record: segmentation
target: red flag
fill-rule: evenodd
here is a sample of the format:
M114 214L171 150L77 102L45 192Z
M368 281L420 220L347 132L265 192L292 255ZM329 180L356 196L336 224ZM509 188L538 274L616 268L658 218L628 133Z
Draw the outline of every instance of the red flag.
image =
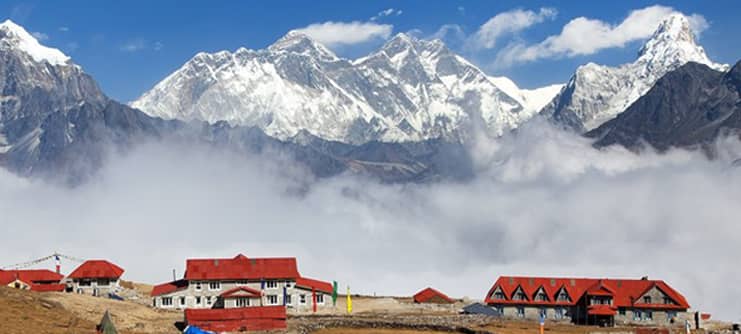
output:
M316 313L317 311L317 300L315 288L312 288L312 298L313 312Z

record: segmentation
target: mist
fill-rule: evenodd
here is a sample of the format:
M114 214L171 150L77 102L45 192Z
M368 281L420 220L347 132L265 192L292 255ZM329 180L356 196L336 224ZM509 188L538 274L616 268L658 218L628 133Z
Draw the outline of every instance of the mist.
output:
M500 139L479 138L471 147L477 172L473 181L426 184L381 184L371 179L348 175L319 180L283 157L260 155L248 156L166 140L143 144L124 155L111 154L102 171L86 184L73 188L20 178L0 169L0 240L4 250L0 255L0 267L59 252L77 257L109 259L126 269L124 279L157 284L172 279L172 268L181 277L187 257L232 257L240 252L250 257L296 256L302 275L325 280L337 280L343 290L348 284L354 293L408 296L430 285L452 296L482 299L499 275L587 276L663 279L686 296L693 308L726 320L741 320L741 289L736 282L741 276L738 263L741 208L741 169L730 167L741 151L741 143L731 138L717 142L720 158L710 161L699 153L680 150L658 153L646 149L638 155L621 148L594 149L587 139L535 123ZM63 269L68 274L76 263L64 262Z

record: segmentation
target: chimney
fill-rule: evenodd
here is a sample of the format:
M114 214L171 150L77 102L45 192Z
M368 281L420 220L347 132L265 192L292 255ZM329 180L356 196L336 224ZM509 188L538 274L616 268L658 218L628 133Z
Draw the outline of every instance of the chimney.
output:
M174 269L172 270L173 276L173 281L174 281L178 280L176 278L176 269Z
M640 279L645 281L648 280L648 276L644 276Z

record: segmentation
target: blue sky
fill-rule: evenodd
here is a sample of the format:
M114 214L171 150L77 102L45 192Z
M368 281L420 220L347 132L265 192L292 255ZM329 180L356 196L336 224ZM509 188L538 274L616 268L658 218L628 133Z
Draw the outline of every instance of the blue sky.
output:
M242 46L254 49L265 48L290 30L330 22L336 26L314 26L330 40L331 48L341 56L354 58L380 46L387 37L399 32L410 32L420 37L433 37L444 26L450 27L443 38L452 48L491 74L508 76L522 87L529 88L566 81L577 66L589 61L605 64L620 64L633 60L643 38L639 34L631 37L614 30L597 41L609 40L606 45L576 52L572 49L557 51L537 48L547 37L560 35L563 27L579 17L587 18L591 23L613 28L621 24L634 10L655 9L655 13L672 9L703 20L700 41L710 58L718 62L733 63L741 57L741 43L737 43L741 25L737 18L741 1L678 1L658 3L641 1L601 1L588 4L580 1L326 1L315 2L274 0L261 2L233 1L208 2L196 1L61 1L3 1L0 5L0 13L38 35L44 44L61 49L96 79L108 95L125 102L133 100L200 51L234 50ZM527 59L518 50L538 50L538 55ZM481 27L497 16L501 16L486 28ZM630 24L647 25L642 20Z

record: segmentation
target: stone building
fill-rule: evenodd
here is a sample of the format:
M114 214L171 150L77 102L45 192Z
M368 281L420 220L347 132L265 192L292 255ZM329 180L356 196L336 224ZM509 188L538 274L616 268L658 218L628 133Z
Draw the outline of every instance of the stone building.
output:
M541 318L585 324L607 325L624 324L650 325L654 326L667 325L677 322L682 323L688 316L687 311L690 307L684 296L661 280L637 279L548 278L544 277L513 277L503 276L496 281L485 297L485 303L496 310L503 317L537 319Z
M290 310L299 312L332 306L333 285L329 283L303 277L298 273L296 258L249 258L241 254L232 258L210 259L187 259L185 275L183 279L155 286L152 292L152 306L158 308L189 309L208 309L237 308L263 306L285 306Z
M68 288L71 292L96 296L108 297L111 293L116 294L120 289L119 281L124 272L122 268L106 260L88 260L83 263L72 272L65 280L67 284Z

